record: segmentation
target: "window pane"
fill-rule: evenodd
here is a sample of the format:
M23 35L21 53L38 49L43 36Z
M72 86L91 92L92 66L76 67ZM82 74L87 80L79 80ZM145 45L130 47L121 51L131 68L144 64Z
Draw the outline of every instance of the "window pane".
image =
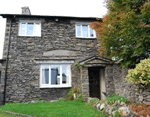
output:
M81 26L79 25L77 25L77 36L81 36Z
M42 84L49 84L49 69L42 69Z
M90 30L90 37L94 37L94 31L91 27Z
M88 26L86 25L82 25L82 29L83 37L88 37Z
M51 65L51 84L55 84L56 86L56 84L60 84L60 65Z
M40 23L35 23L34 35L39 36L41 35L41 32Z
M27 35L33 35L33 30L34 24L32 23L28 23L27 30Z
M68 84L69 82L69 74L70 70L69 65L62 65L62 83L64 84Z
M26 23L21 23L21 28L20 33L21 35L25 35L26 29Z

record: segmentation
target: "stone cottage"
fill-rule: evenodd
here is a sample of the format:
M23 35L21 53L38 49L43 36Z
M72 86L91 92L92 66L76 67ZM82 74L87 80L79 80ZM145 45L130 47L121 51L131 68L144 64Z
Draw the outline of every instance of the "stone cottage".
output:
M7 19L6 24L6 30L3 51L3 57L0 61L2 64L2 81L0 85L1 90L4 89L5 69L7 65L8 67L7 71L6 90L6 102L27 102L41 98L48 101L51 100L57 100L57 99L67 95L68 91L73 87L80 87L83 94L84 94L85 98L90 97L96 97L104 100L106 96L111 94L115 92L115 88L117 88L116 92L120 92L121 88L120 89L116 86L120 82L119 78L123 78L121 74L123 73L118 66L109 59L103 57L99 57L97 50L98 46L95 32L89 25L90 22L96 21L96 18L86 17L80 17L58 16L50 16L32 15L28 7L22 7L22 14L0 14L2 17ZM119 82L115 87L114 81L114 76L116 76L119 80L115 80Z

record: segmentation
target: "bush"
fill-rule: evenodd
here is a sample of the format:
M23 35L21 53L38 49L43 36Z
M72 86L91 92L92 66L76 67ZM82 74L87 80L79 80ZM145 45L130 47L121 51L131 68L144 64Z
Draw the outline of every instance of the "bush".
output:
M68 94L68 98L69 100L73 100L83 102L85 101L83 95L80 91L79 88L71 88ZM74 93L76 96L75 100L74 98Z
M95 106L98 102L99 104L99 99L97 98L93 98L89 101L88 105L91 106Z
M113 94L111 95L106 98L109 104L111 104L111 105L115 103L116 100L120 100L118 101L126 103L128 102L128 99L122 96L116 95L117 94Z
M69 101L70 100L74 100L74 93L77 94L79 94L79 88L71 88L68 94Z
M115 113L115 117L121 117L121 115L117 110Z
M135 68L133 69L128 70L127 81L130 82L134 83L135 84L140 88L148 88L150 85L150 58L144 60L140 60L142 61L138 64L137 64Z
M104 104L106 102L104 100L100 100L100 104Z
M135 112L140 116L142 116L147 117L145 116L150 115L150 105L141 104L139 105L130 105L131 108L133 112Z
M75 101L84 102L85 102L84 98L82 93L80 93L77 95L77 99L76 97Z

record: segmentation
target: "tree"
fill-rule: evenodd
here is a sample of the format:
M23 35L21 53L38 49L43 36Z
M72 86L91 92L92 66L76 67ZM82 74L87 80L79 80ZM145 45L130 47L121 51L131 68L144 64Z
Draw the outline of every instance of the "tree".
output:
M98 39L100 47L100 48L99 52L100 56L115 57L116 61L120 61L121 65L127 67L135 67L135 64L139 63L140 61L141 60L149 57L150 47L150 1L148 0L108 0L108 6L107 4L108 10L108 14L103 18L102 22L96 21L98 22L91 22L90 25L93 29L95 29L99 37Z

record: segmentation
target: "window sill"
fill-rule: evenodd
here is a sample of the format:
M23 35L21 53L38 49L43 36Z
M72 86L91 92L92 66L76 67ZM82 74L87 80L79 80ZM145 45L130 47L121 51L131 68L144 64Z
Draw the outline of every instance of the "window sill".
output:
M96 39L96 37L75 37L78 39Z
M29 35L18 35L18 37L41 37L41 36Z
M40 88L68 88L72 86L70 85L53 85L49 86L40 86Z

